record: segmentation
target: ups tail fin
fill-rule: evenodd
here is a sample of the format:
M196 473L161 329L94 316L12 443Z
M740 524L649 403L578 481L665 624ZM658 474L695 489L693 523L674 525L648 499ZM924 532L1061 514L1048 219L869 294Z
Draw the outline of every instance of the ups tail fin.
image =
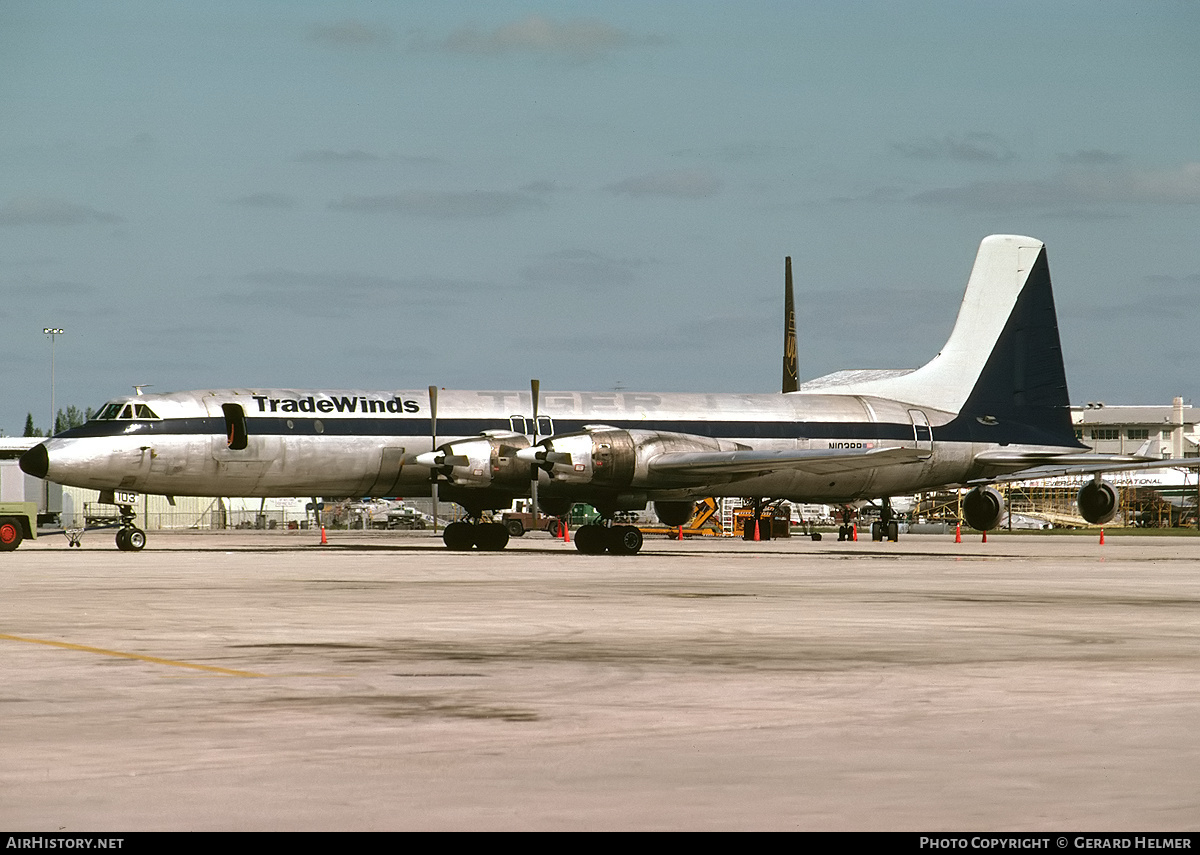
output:
M784 345L783 354L782 393L796 392L798 388L797 346L791 256L785 258L785 294L784 317Z

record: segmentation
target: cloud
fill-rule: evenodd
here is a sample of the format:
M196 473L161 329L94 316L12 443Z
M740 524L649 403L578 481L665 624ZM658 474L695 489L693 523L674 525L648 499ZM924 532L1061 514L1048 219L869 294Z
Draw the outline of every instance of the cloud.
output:
M254 208L283 209L296 207L299 203L296 198L288 194L268 192L260 192L228 200L225 204Z
M90 296L96 293L95 286L64 280L52 280L31 276L19 276L5 281L0 279L0 295L9 295L22 304L49 304L64 298L73 300Z
M381 155L357 149L343 150L324 149L303 151L292 159L297 162L320 165L367 164L391 162L414 165L426 165L443 163L440 159L433 157L395 154Z
M881 204L906 201L905 191L901 187L889 186L875 188L853 196L846 196L832 197L828 201L834 204L851 204L862 203Z
M547 195L563 191L565 189L559 185L557 181L551 180L539 180L528 183L520 188L524 192L542 195Z
M605 189L612 193L636 196L650 195L683 198L699 198L711 196L718 192L723 185L722 181L710 171L699 169L683 169L657 172L631 178L609 185Z
M1189 163L1170 170L1069 170L1043 180L978 182L959 187L935 189L914 195L910 200L921 204L992 210L996 209L1078 207L1131 204L1184 205L1200 204L1200 163Z
M529 283L593 290L626 286L635 281L634 270L648 262L609 258L589 250L567 250L548 255L538 262L521 269L520 276Z
M672 156L718 161L732 163L760 162L787 155L791 150L789 146L774 143L749 141L751 142L734 143L710 148L694 148L682 149L671 152Z
M1006 163L1017 159L1016 155L1000 137L987 133L969 133L959 137L947 136L940 140L928 139L915 142L894 143L891 148L902 156L913 159L945 161L958 161L980 163Z
M481 283L432 276L398 278L351 271L300 271L283 268L253 271L238 277L238 285L218 295L220 300L230 306L252 311L264 309L303 318L354 318L385 305L392 311L399 304L411 318L413 312L438 306L455 305L485 287Z
M543 201L524 193L500 191L475 191L471 192L443 192L392 194L371 196L345 195L341 200L329 203L328 209L366 214L383 213L447 219L464 219L502 216L520 210L545 206Z
M1181 297L1190 297L1195 294L1200 287L1200 273L1177 276L1158 274L1152 274L1145 277L1145 281L1157 294L1174 292Z
M1072 153L1064 153L1059 155L1059 160L1065 164L1080 166L1103 166L1121 164L1126 160L1125 155L1096 149L1078 150Z
M332 150L314 150L302 152L295 157L297 162L318 163L339 163L372 162L380 160L378 155L359 150L338 151Z
M535 14L513 23L506 24L491 30L481 30L473 26L465 26L455 31L438 46L446 52L478 55L531 54L565 59L580 63L595 60L613 51L634 45L660 43L654 37L636 37L625 31L595 19L580 19L558 22Z
M306 272L278 268L248 273L239 278L272 293L263 294L265 299L275 300L280 292L306 299L319 293L329 293L341 297L350 295L356 298L369 297L403 296L407 303L414 300L430 303L438 302L447 294L473 292L485 287L480 283L436 277L416 277L396 278L350 271ZM239 299L247 295L238 292Z
M394 42L394 36L390 28L382 25L372 25L351 19L329 24L315 24L309 27L308 37L311 42L340 49L367 49L388 47Z
M24 197L11 200L0 209L0 226L50 225L65 226L95 223L117 223L124 222L123 218L111 213L59 199L40 197Z

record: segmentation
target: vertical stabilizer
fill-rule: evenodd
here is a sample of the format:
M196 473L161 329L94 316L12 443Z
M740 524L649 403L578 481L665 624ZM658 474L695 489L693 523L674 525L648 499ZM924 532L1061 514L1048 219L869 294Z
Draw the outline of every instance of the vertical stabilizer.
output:
M942 350L921 368L900 376L849 382L824 391L888 397L961 415L964 424L1020 426L1011 440L1077 446L1070 420L1067 387L1045 245L1035 238L995 234L982 240L954 327Z
M794 303L791 257L785 257L785 281L784 334L782 384L782 393L794 392L798 390L798 377L797 348Z

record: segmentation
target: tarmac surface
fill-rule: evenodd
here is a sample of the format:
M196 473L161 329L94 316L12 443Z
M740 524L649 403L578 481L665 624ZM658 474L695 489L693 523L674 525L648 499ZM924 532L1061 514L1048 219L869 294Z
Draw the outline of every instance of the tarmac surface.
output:
M992 536L910 536L899 543L653 539L634 557L585 556L545 535L525 536L500 553L450 553L429 533L332 533L327 547L311 532L150 534L144 553L118 553L109 532L88 532L80 550L48 535L0 557L0 828L26 831L356 829L810 829L949 831L1169 831L1200 830L1200 537Z

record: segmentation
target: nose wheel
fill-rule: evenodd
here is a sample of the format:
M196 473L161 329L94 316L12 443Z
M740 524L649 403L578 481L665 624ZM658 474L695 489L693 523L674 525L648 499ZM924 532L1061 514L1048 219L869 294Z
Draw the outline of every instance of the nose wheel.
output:
M117 548L122 551L141 551L146 545L146 533L134 525L135 513L131 505L120 505L121 525L116 534L115 540Z

